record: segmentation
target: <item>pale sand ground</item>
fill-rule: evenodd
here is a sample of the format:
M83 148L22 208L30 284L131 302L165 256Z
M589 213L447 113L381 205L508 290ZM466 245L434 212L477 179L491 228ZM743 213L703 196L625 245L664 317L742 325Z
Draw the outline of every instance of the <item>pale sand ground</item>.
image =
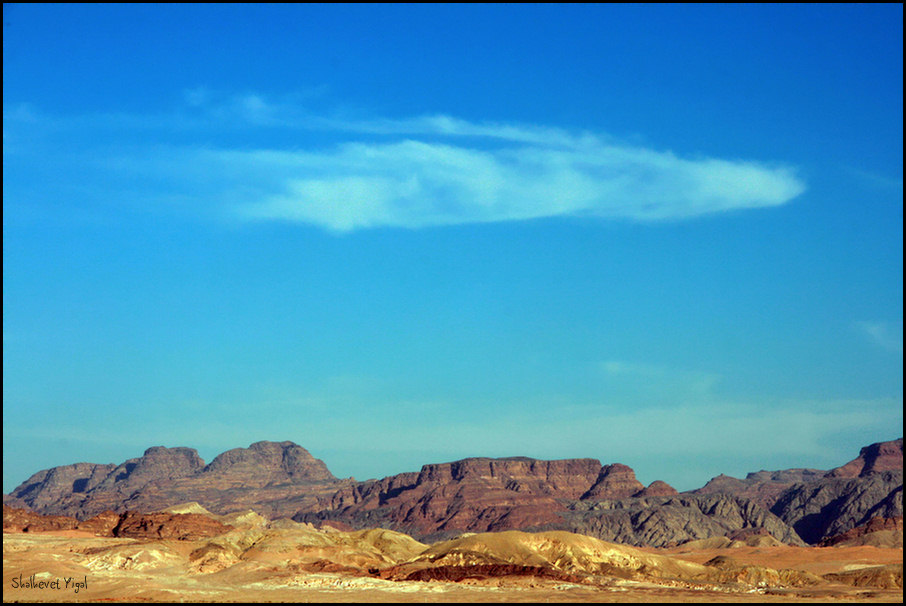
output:
M619 580L611 587L593 587L518 577L472 583L420 582L396 582L323 573L297 573L263 562L243 562L223 571L207 574L186 574L183 557L196 546L192 542L164 541L150 545L141 541L92 537L83 532L4 534L3 601L53 602L88 601L277 602L705 602L766 602L811 601L902 602L903 591L829 585L818 588L752 590L748 593L712 591L710 587L676 588ZM682 548L648 551L701 563L717 555L726 555L740 563L782 568L795 568L821 574L865 566L902 562L902 550L867 547L841 548L800 548L784 546L704 550L684 553ZM98 560L87 566L86 553L115 545L125 546L133 556L129 562ZM38 573L38 580L53 581L59 577L61 589L14 588L12 580L21 574L24 579ZM81 580L87 577L88 587L77 592L65 587L65 577Z

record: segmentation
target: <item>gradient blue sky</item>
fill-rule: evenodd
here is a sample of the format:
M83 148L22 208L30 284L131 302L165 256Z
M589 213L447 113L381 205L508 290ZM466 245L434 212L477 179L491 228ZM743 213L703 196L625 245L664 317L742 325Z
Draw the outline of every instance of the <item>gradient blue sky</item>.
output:
M79 461L120 462L153 445L196 447L204 458L260 440L293 440L324 460L337 476L379 477L468 456L592 457L631 465L645 484L659 478L688 490L719 474L804 466L828 468L852 459L863 445L903 435L903 5L641 6L4 5L3 483L5 493L39 469Z

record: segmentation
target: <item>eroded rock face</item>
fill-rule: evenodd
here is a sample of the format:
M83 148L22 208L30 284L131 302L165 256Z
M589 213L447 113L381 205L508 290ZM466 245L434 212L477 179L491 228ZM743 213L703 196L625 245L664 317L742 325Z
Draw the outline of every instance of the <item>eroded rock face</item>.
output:
M567 513L562 514L566 530L595 537L607 541L632 545L669 546L693 540L725 536L738 536L741 531L768 533L786 543L800 545L804 544L793 529L781 519L756 503L748 499L725 494L696 495L682 494L674 496L619 499L599 501L579 501L571 504Z
M865 524L873 517L893 518L903 516L903 470L874 473L864 477L848 478L830 477L814 482L795 485L783 493L770 510L795 529L806 542L816 543L825 538L841 534L853 528Z
M774 471L760 471L747 474L746 479L740 479L722 474L711 479L705 486L690 492L694 494L730 494L747 498L768 509L772 506L783 492L795 484L820 480L824 477L827 472L822 470L808 469L789 469Z

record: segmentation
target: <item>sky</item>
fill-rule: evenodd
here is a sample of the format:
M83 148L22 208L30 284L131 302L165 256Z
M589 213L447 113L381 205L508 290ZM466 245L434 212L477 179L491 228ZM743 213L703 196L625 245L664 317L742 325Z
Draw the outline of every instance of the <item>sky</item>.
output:
M903 435L903 5L3 5L3 492L42 469L76 462L119 463L157 445L194 447L204 459L261 440L290 440L305 447L338 477L379 478L469 456L587 457L630 465L644 484L663 479L682 491L699 487L715 475L800 467L830 469L855 457L862 446Z

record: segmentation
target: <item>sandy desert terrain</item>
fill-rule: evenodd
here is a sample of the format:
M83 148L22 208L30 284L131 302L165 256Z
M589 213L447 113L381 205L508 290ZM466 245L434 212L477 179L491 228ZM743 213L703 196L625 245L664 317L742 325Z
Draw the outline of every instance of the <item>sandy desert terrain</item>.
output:
M235 528L218 536L192 540L100 537L82 530L3 533L4 601L55 602L83 601L392 602L639 602L840 601L901 602L902 598L902 549L870 546L807 548L777 544L762 537L748 542L700 541L668 549L628 547L562 531L531 533L515 531L469 535L427 546L399 532L380 529L346 532L283 520L271 522L253 513L218 517Z

